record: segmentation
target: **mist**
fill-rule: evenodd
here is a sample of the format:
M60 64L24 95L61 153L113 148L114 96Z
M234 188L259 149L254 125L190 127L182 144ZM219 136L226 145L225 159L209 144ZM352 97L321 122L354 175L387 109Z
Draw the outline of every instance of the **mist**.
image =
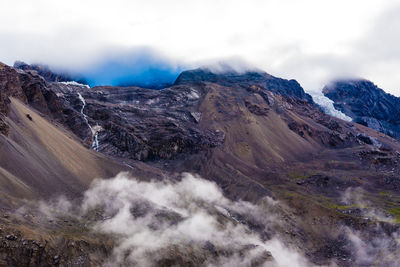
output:
M355 188L349 187L343 194L341 198L341 204L348 206L347 213L355 213L366 222L366 229L354 229L348 226L344 226L342 230L349 244L347 248L353 256L354 264L358 266L369 266L373 265L384 266L400 266L400 259L398 256L400 252L400 231L396 224L396 219L389 213L383 209L376 206L376 203L372 203L371 196L364 190L360 188Z
M72 221L83 224L91 233L105 236L113 242L112 249L103 263L104 266L126 265L137 266L151 266L163 264L176 265L192 264L198 266L316 266L307 257L309 251L303 248L298 237L283 235L285 231L292 229L293 223L289 207L282 203L269 197L265 197L254 203L239 200L233 201L227 198L216 184L197 175L188 173L181 174L179 178L160 180L141 181L128 173L124 172L111 179L95 179L81 200L70 200L62 196L50 201L40 201L35 208L30 204L15 211L22 216L27 213L27 209L36 210L37 220ZM397 256L400 251L400 231L393 216L379 206L373 204L369 194L361 188L348 188L339 200L339 204L346 208L339 211L345 214L355 214L354 220L362 220L353 227L351 221L338 225L332 232L342 261L357 266L369 266L381 261L383 266L396 266L400 264ZM325 266L338 266L335 257Z
M269 197L261 199L257 205L244 201L232 201L225 197L217 185L196 175L184 173L178 181L151 181L147 182L138 180L127 173L120 173L115 178L95 180L85 193L80 205L73 205L65 198L40 203L39 210L45 217L55 214L69 214L76 217L85 218L94 212L102 216L88 225L93 232L108 235L115 241L114 249L104 265L109 266L121 265L152 266L166 262L178 264L189 263L199 266L248 266L252 265L265 266L312 266L299 249L284 241L275 229L285 223L279 218L283 205Z
M31 63L43 63L56 68L71 70L87 69L92 75L95 85L98 78L105 76L99 83L122 84L134 76L149 79L148 73L156 72L160 76L173 80L173 76L182 69L198 67L208 62L215 62L231 58L241 58L255 67L276 76L297 80L308 91L318 91L332 79L344 77L360 77L371 80L385 90L399 96L400 81L397 74L400 64L397 51L399 46L399 6L396 0L346 1L289 0L279 1L266 1L252 0L247 2L237 1L170 1L166 2L157 0L147 2L118 0L112 3L105 1L55 1L43 0L34 2L5 0L0 11L0 60L11 66L16 59ZM139 56L128 56L137 53L147 55L147 51L154 51L161 60L143 62ZM132 70L122 76L115 74L124 68ZM126 60L132 60L131 64L126 64Z

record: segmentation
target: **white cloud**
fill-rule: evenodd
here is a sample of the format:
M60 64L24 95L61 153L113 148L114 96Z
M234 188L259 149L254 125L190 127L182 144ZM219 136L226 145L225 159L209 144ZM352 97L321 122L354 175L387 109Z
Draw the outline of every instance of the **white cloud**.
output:
M164 251L175 251L175 256L189 257L185 260L192 260L190 255L198 257L197 263L206 266L247 266L267 251L271 251L277 266L309 266L308 262L302 255L286 246L277 237L263 242L256 232L251 231L244 223L234 223L235 213L239 214L248 220L253 219L263 223L264 228L279 223L275 214L269 210L279 203L267 197L259 207L250 203L241 201L233 202L224 197L219 187L214 183L188 173L184 174L181 181L174 182L168 181L141 182L125 173L121 173L114 178L106 180L97 180L85 194L82 210L86 211L98 207L105 207L105 215L108 219L95 224L94 229L103 233L111 234L119 237L118 244L114 250L113 256L109 260L114 263L133 263L139 266L153 266L159 257L169 257ZM223 252L213 257L206 257L207 263L201 258L205 251L198 250L208 244Z
M96 232L114 237L115 245L112 253L106 260L105 266L126 265L151 266L163 259L179 259L200 266L249 266L257 260L262 266L292 267L301 266L312 266L299 250L286 246L276 231L275 227L283 227L286 223L278 218L284 206L267 196L256 205L243 201L232 201L223 196L221 189L213 182L205 180L196 175L185 173L180 181L165 180L161 181L141 181L125 173L120 173L114 178L94 181L91 186L85 193L81 205L74 205L63 197L51 202L40 202L38 207L41 217L50 218L61 216L70 216L86 220L86 225ZM95 210L98 217L94 220L88 220ZM260 225L257 231L250 229L249 225ZM266 238L260 235L266 231L270 237ZM24 213L21 207L20 213Z
M223 58L240 57L273 74L289 78L296 78L307 90L317 90L333 76L362 76L370 79L391 92L399 95L400 81L396 72L400 65L398 50L399 44L399 24L400 11L394 7L396 0L356 0L352 1L338 0L321 1L317 0L270 0L228 1L220 0L186 1L176 0L130 1L126 0L106 1L62 1L42 0L38 1L20 0L3 0L0 12L0 60L10 64L18 58L29 62L40 61L53 65L77 67L95 62L113 51L128 50L137 47L150 47L170 58L191 65L201 62Z

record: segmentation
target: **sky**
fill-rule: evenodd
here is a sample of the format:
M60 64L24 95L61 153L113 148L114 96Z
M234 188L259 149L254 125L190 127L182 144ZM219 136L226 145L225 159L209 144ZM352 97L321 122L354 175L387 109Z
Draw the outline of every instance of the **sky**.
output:
M142 0L85 1L71 0L0 0L0 61L10 65L17 59L30 63L44 63L56 68L71 70L85 70L106 65L111 61L127 66L143 64L147 69L152 63L177 70L192 68L217 62L245 62L244 66L252 65L276 76L298 80L307 91L319 90L332 79L358 77L369 79L388 92L400 96L400 76L397 72L400 68L400 1L392 0L206 0L199 1L187 0ZM148 60L143 60L142 51L146 51Z

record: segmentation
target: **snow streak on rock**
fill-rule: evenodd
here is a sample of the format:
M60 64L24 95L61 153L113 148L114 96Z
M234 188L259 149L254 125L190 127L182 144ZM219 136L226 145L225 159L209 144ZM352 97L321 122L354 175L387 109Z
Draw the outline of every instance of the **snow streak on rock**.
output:
M99 147L98 134L99 131L101 131L101 126L97 125L93 127L90 125L86 114L84 114L84 109L86 105L86 102L82 95L78 92L78 96L82 103L82 107L80 111L80 112L83 116L86 123L90 129L92 134L93 143L92 144L92 149L98 151Z
M74 81L69 81L65 82L59 82L66 85L80 86L81 87L90 88L88 85L79 83Z
M321 107L323 111L327 114L346 121L352 121L352 118L351 118L340 111L335 109L334 105L333 104L334 102L330 99L325 96L320 92L309 92L309 93L312 97L314 101L315 102Z

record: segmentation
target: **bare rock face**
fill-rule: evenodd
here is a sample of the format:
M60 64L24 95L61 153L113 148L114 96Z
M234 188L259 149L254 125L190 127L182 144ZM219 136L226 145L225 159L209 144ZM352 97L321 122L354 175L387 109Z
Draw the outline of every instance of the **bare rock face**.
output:
M15 97L19 99L24 102L27 102L26 96L23 91L21 87L21 83L18 72L14 69L0 62L0 112L7 115L8 111L9 97Z
M181 154L190 153L195 153L204 149L217 146L222 143L224 138L223 133L210 129L199 127L198 123L202 115L196 111L201 95L194 87L175 86L164 90L158 91L133 87L96 87L89 90L82 87L70 92L64 91L63 95L77 111L82 108L82 102L78 100L78 92L85 98L86 105L83 111L88 117L89 124L100 129L98 133L99 150L109 155L140 160L169 159Z
M61 74L53 72L50 68L44 65L38 64L34 64L30 65L24 62L20 61L16 61L13 66L15 69L19 69L28 72L32 72L37 74L44 78L46 81L51 82L65 82L74 80L73 78L66 74Z
M306 93L296 80L289 80L278 78L264 72L250 71L243 73L232 72L216 73L206 69L200 68L195 70L185 71L180 74L175 83L176 85L180 84L206 82L214 83L229 87L230 86L240 86L244 87L257 86L265 90L280 94L299 98L307 101L313 103L312 97Z
M356 122L386 134L395 138L400 139L400 98L399 98L387 93L369 81L365 80L342 80L340 81L336 81L324 87L323 92L327 97L334 101L335 108L352 118Z
M44 115L58 122L63 124L80 138L89 143L91 138L90 130L84 120L83 116L77 111L72 108L68 102L58 96L56 91L51 89L48 82L36 72L19 70L0 63L0 112L5 117L8 113L8 106L10 102L9 98L14 97L31 106ZM6 134L7 132L7 126L5 121L0 118L0 125L1 133Z
M3 116L0 116L0 133L6 136L7 136L9 131L9 127L5 121Z

